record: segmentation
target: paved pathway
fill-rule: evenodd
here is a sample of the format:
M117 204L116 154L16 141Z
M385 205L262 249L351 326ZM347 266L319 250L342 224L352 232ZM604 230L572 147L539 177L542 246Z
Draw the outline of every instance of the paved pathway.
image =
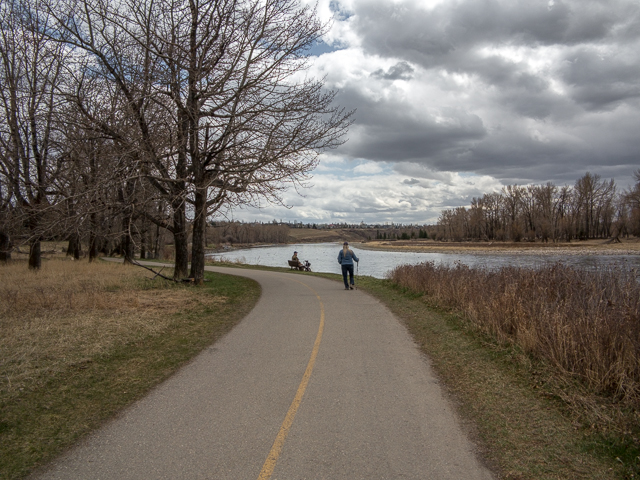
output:
M278 479L282 480L315 479L492 479L492 475L478 460L429 367L404 328L383 305L362 291L345 291L341 283L310 276L251 270L208 268L217 271L250 277L261 283L263 293L256 307L237 327L142 400L74 448L37 477L41 479L123 480L128 479Z

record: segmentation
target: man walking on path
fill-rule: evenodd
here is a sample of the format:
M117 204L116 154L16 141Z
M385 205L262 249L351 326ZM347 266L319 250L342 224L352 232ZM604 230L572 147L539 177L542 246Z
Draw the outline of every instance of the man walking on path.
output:
M342 270L343 279L345 287L345 290L354 290L354 266L353 261L358 262L360 261L353 251L349 249L348 242L344 241L343 247L338 256L338 263L341 264ZM347 274L349 274L349 283L347 280Z

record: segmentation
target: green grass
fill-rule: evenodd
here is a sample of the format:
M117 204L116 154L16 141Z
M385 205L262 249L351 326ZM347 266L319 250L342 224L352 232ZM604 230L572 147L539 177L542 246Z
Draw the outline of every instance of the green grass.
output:
M187 308L182 312L174 314L169 326L163 332L122 344L53 375L36 388L28 389L0 404L0 479L21 479L37 466L49 461L75 442L83 435L98 427L125 407L146 394L153 387L168 377L202 350L226 333L252 309L260 295L260 288L256 282L240 277L206 273L207 283L202 287L188 287L157 281L147 283L144 288L182 289L187 288L199 288L202 296L210 295L223 299L213 304Z

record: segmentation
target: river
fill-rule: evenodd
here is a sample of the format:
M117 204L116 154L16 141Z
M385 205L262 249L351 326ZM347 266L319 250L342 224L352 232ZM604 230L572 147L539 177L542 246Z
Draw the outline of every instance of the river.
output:
M572 254L568 255L552 254L541 254L526 252L519 254L508 253L497 254L424 253L379 251L359 249L357 243L350 246L359 258L358 274L382 278L396 266L404 264L415 264L423 262L432 262L439 264L453 265L457 262L473 267L481 266L491 269L495 269L510 265L533 268L547 264L561 263L582 268L591 269L603 266L620 266L620 268L640 268L640 255L624 255ZM294 251L298 251L299 259L311 261L311 271L331 273L342 273L336 259L342 245L337 243L321 243L317 244L297 244L264 246L207 255L213 258L253 265L288 267L287 263Z

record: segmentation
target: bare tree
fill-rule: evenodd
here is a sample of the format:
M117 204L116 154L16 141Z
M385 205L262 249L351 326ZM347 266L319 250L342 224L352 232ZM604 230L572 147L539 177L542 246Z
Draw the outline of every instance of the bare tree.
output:
M569 241L573 238L573 221L572 210L573 200L572 202L573 192L570 186L566 185L559 189L555 198L553 207L554 211L554 235L559 238Z
M524 187L520 187L516 185L508 185L502 189L503 200L502 204L505 211L505 229L511 240L517 242L521 240L523 235L521 220L521 215L522 199Z
M191 275L198 284L204 276L205 232L207 218L223 207L257 202L261 200L281 201L280 192L288 185L297 186L316 165L319 152L338 145L350 122L350 115L331 105L335 93L323 92L323 81L295 77L303 74L307 66L305 52L325 31L312 10L300 7L295 0L244 1L222 0L189 1L175 0L166 2L136 2L129 6L135 14L134 28L145 41L143 46L157 68L158 79L157 102L166 97L171 103L163 103L174 121L176 172L184 163L187 173L188 200L193 212L193 229ZM163 165L155 164L158 183L165 180Z
M628 214L629 218L628 222L631 233L637 236L640 236L640 168L634 172L635 184L627 190L624 193L623 199L629 209L629 213Z
M306 78L306 52L325 31L312 9L301 7L296 0L181 0L109 2L105 0L64 0L50 6L50 12L59 19L59 30L55 37L88 55L87 66L117 89L125 112L135 133L125 132L107 124L101 125L104 131L135 148L140 173L173 208L172 221L147 214L149 219L173 232L176 249L176 275L182 275L186 266L186 215L193 214L193 231L191 275L198 283L204 279L204 237L207 218L222 208L262 201L280 202L282 190L288 186L299 187L316 165L320 152L339 145L350 123L351 114L331 105L336 94L324 91L323 80ZM86 104L86 97L77 96L78 104Z
M549 182L544 185L531 186L531 189L536 207L534 230L540 237L542 241L547 242L550 236L555 242L554 228L553 230L554 220L554 201L558 191L558 187Z
M60 151L57 144L55 124L59 98L57 94L57 86L60 81L65 54L63 46L50 40L44 32L51 27L50 19L36 3L19 0L7 0L0 3L0 98L1 104L0 151L0 178L12 208L27 229L30 246L29 268L39 269L41 265L40 242L46 231L45 220L59 200L53 187L60 172Z
M603 224L603 214L606 208L611 205L616 189L613 178L609 181L601 180L599 175L588 172L585 175L577 180L574 188L575 192L575 200L579 209L580 226L578 234L582 238L595 238L604 235L605 231L605 224Z
M485 194L481 199L473 199L467 215L462 215L462 210L444 210L438 222L440 236L447 239L468 238L479 239L483 238L519 241L525 234L532 241L538 239L544 241L562 239L567 240L618 236L628 232L630 225L640 217L640 194L640 170L636 174L639 183L623 195L617 195L614 179L606 181L588 172L576 182L575 187L566 186L559 188L550 183L543 185L530 185L526 187L510 186L503 187L502 193Z
M76 61L70 74L74 75L77 89L68 95L91 128L110 141L119 163L128 162L127 172L117 188L123 239L121 247L126 259L132 259L133 249L132 225L137 213L146 214L161 227L170 230L174 236L175 258L174 278L185 277L188 271L187 221L186 217L187 171L186 159L175 152L176 133L175 122L162 94L152 90L154 83L159 81L148 47L151 33L135 27L138 19L148 28L152 27L150 18L140 20L139 15L146 13L134 3L116 3L98 0L49 2L46 10L57 19L57 28L48 32L49 36L74 52ZM163 209L160 217L156 217L150 208L135 208L132 203L140 199L138 195L142 190L146 195L145 202L152 203L161 196L172 209L168 216ZM133 177L144 178L155 187L152 194Z

